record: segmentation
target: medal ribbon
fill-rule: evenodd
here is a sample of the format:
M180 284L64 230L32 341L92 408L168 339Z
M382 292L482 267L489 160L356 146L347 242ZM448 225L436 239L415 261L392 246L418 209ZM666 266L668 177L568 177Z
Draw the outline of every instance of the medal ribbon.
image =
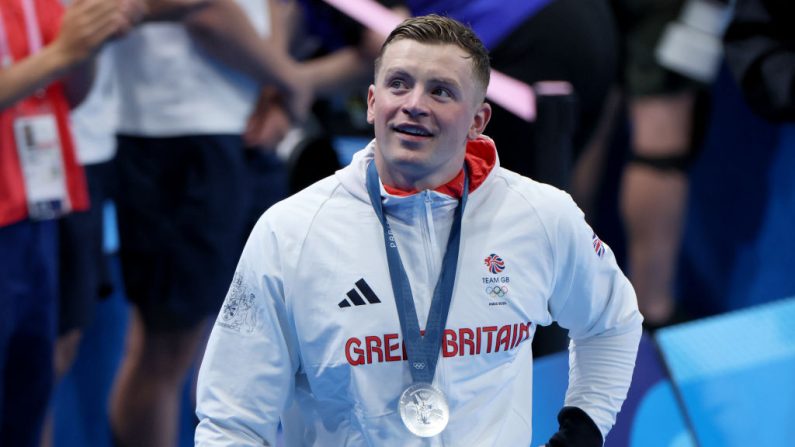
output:
M380 191L380 183L374 160L368 167L366 180L368 192L372 205L382 225L390 277L412 378L415 383L420 382L432 383L440 350L443 333L449 311L455 280L460 241L462 217L468 195L469 181L465 171L462 196L456 210L442 265L440 276L434 290L424 336L420 334L419 324L415 306L407 275L401 259L395 239L385 216Z

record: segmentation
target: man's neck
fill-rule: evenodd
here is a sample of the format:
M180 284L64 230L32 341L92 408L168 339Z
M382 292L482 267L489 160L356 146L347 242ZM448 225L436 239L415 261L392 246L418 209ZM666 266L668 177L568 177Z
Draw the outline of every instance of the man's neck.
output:
M375 161L381 182L388 187L408 193L412 193L425 190L434 190L448 183L456 178L460 173L463 168L464 162L464 157L462 153L460 162L448 164L438 171L428 174L408 172L408 170L403 170L388 166L381 157L376 156Z

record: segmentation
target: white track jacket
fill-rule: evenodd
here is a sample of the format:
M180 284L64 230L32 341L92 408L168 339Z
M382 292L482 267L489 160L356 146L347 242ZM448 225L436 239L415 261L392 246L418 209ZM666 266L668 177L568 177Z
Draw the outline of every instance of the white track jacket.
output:
M567 193L500 168L493 142L483 137L467 146L468 156L486 159L491 169L469 195L463 218L456 282L433 385L445 393L450 407L449 426L434 438L416 438L403 425L397 408L398 398L411 381L387 265L382 228L368 198L365 183L366 166L373 160L374 142L356 154L350 166L270 208L259 221L248 240L229 291L212 332L201 367L198 384L196 446L275 445L280 422L287 446L530 446L532 433L532 339L537 326L556 321L570 333L570 373L565 405L581 408L594 420L604 437L612 426L630 385L642 325L633 288L617 266L612 250L598 239ZM458 199L430 190L407 196L392 196L382 188L384 207L410 282L420 324L424 328Z

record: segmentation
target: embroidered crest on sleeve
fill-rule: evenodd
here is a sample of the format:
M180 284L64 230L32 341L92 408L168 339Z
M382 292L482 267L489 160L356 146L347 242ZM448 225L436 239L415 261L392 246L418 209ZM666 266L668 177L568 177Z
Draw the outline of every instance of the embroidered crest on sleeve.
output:
M229 292L223 305L219 316L216 322L217 325L234 331L239 333L252 334L262 323L262 310L258 309L255 296L249 288L240 272L236 272L233 279Z

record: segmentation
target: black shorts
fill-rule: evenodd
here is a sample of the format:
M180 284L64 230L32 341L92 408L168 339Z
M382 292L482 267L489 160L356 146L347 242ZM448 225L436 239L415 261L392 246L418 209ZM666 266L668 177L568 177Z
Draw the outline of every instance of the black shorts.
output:
M59 278L59 313L58 334L63 334L73 329L81 329L89 325L93 318L97 299L109 295L112 290L112 281L109 273L108 258L103 249L104 232L103 219L105 202L114 196L116 175L113 171L114 161L108 161L101 163L84 166L90 196L91 208L87 211L70 214L59 220L59 261L60 265Z
M240 253L245 209L247 200L244 184L243 145L239 135L198 135L181 137L153 138L119 136L117 161L119 177L117 207L123 279L127 296L138 308L148 329L155 331L168 331L192 328L209 316L217 314L229 285Z

